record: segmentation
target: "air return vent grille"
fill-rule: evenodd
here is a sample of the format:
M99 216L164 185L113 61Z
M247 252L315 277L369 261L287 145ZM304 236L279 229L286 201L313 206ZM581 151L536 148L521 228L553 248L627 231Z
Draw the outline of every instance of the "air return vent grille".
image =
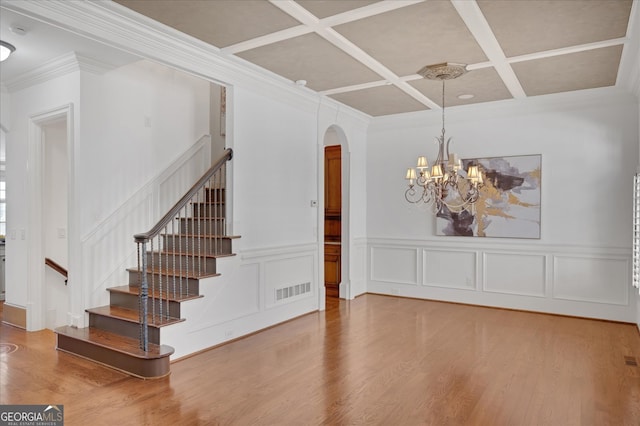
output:
M276 289L276 301L279 301L311 292L311 282L307 282L287 287Z

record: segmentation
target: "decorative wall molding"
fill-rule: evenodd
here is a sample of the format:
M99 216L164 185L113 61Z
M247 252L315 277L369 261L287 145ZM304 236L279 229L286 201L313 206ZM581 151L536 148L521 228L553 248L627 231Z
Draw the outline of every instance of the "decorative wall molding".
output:
M423 272L422 285L429 286L461 289L466 290L475 290L478 282L478 257L476 251L458 250L442 250L422 249L422 256Z
M18 77L6 82L6 86L10 93L45 82L76 71L84 71L96 74L102 74L114 68L114 67L95 59L80 55L74 52L70 52L59 57L53 59L30 71L21 75Z
M545 297L546 279L546 256L542 254L536 254L505 252L483 251L483 268L483 291L490 292L539 297Z
M243 261L252 259L261 258L267 259L270 258L302 253L313 253L317 252L317 243L310 243L306 244L300 244L283 246L243 249L239 254L239 255Z
M605 253L624 256L630 254L631 244L624 246L580 245L553 243L543 243L539 240L521 240L497 238L440 237L430 237L432 238L414 239L382 238L367 238L367 246L375 245L408 247L417 246L430 248L435 247L446 249L458 250L462 249L473 250L491 249L508 252L539 253L557 252L562 253L600 254Z
M553 255L553 298L604 304L629 305L630 272L631 268L630 254L626 257L602 255L567 254Z
M162 63L171 67L183 70L219 84L241 84L249 87L254 91L291 103L301 109L316 112L320 97L323 104L330 104L355 120L369 122L371 117L338 102L326 96L319 95L309 89L298 86L293 82L238 58L223 54L219 49L158 22L152 20L114 2L99 2L91 1L75 2L52 0L45 2L3 2L3 7L88 37L127 52Z
M416 240L380 238L368 240L368 261L367 292L534 311L614 320L635 322L635 298L630 303L630 248L522 243L497 239L434 239ZM420 283L406 277L420 277Z
M534 114L549 114L600 107L607 105L633 104L637 102L637 98L626 89L618 87L605 87L558 94L542 95L520 99L510 99L488 103L463 105L447 108L447 122L455 124L487 120L514 118ZM388 129L417 129L429 126L441 126L441 114L436 110L429 110L405 113L401 115L382 116L372 118L370 126L372 132Z
M318 247L316 243L243 250L237 250L238 255L220 259L218 264L220 276L208 279L206 283L201 284L201 293L204 297L183 304L185 321L162 329L162 342L176 348L176 353L172 360L266 328L318 309L318 298L319 284L317 280ZM308 282L310 291L276 301L276 290Z
M414 285L418 285L418 277L420 276L419 265L421 265L418 253L418 248L412 248L372 246L370 249L370 279L373 281L392 282L400 284Z

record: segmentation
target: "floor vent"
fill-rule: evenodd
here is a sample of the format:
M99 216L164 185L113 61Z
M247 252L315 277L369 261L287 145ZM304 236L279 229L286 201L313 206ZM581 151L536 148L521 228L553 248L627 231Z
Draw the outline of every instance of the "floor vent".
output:
M625 356L625 364L629 366L637 366L638 364L636 358L631 356Z
M304 294L311 292L311 282L303 283L287 287L278 289L276 289L276 301L278 301L289 298Z

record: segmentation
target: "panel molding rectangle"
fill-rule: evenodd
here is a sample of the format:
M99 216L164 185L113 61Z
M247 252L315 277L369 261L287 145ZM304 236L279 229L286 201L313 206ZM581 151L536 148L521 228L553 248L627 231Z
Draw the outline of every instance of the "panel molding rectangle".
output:
M542 254L533 254L498 252L483 252L483 291L487 292L538 297L545 297L546 279L546 256Z
M553 298L567 300L605 304L628 305L629 301L630 278L629 274L630 268L630 259L626 257L587 255L555 255L553 259L554 270L553 277Z
M372 281L375 281L400 284L418 285L418 248L386 247L374 247L371 247L370 277Z
M422 249L422 266L423 276L422 285L432 287L437 287L461 289L466 290L476 290L477 280L477 253L473 251Z
M315 254L308 254L298 255L288 254L276 259L271 258L260 263L263 271L263 278L265 307L268 309L276 306L294 302L301 299L313 297L315 293L314 265L315 261ZM277 299L277 290L307 284L309 284L309 290L291 297Z

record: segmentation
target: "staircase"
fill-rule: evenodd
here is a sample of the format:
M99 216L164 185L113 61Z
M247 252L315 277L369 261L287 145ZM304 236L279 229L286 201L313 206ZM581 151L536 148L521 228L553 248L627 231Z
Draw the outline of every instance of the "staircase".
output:
M186 320L181 315L181 303L203 297L200 293L201 280L219 275L216 268L217 258L232 256L232 240L237 237L226 235L226 191L224 181L226 162L232 158L232 150L227 150L221 158L149 232L134 237L138 245L138 266L128 269L128 284L107 289L110 299L109 305L85 310L89 315L89 327L80 329L69 326L57 327L57 349L80 356L144 379L159 378L170 374L170 357L174 352L174 348L161 344L161 329Z

